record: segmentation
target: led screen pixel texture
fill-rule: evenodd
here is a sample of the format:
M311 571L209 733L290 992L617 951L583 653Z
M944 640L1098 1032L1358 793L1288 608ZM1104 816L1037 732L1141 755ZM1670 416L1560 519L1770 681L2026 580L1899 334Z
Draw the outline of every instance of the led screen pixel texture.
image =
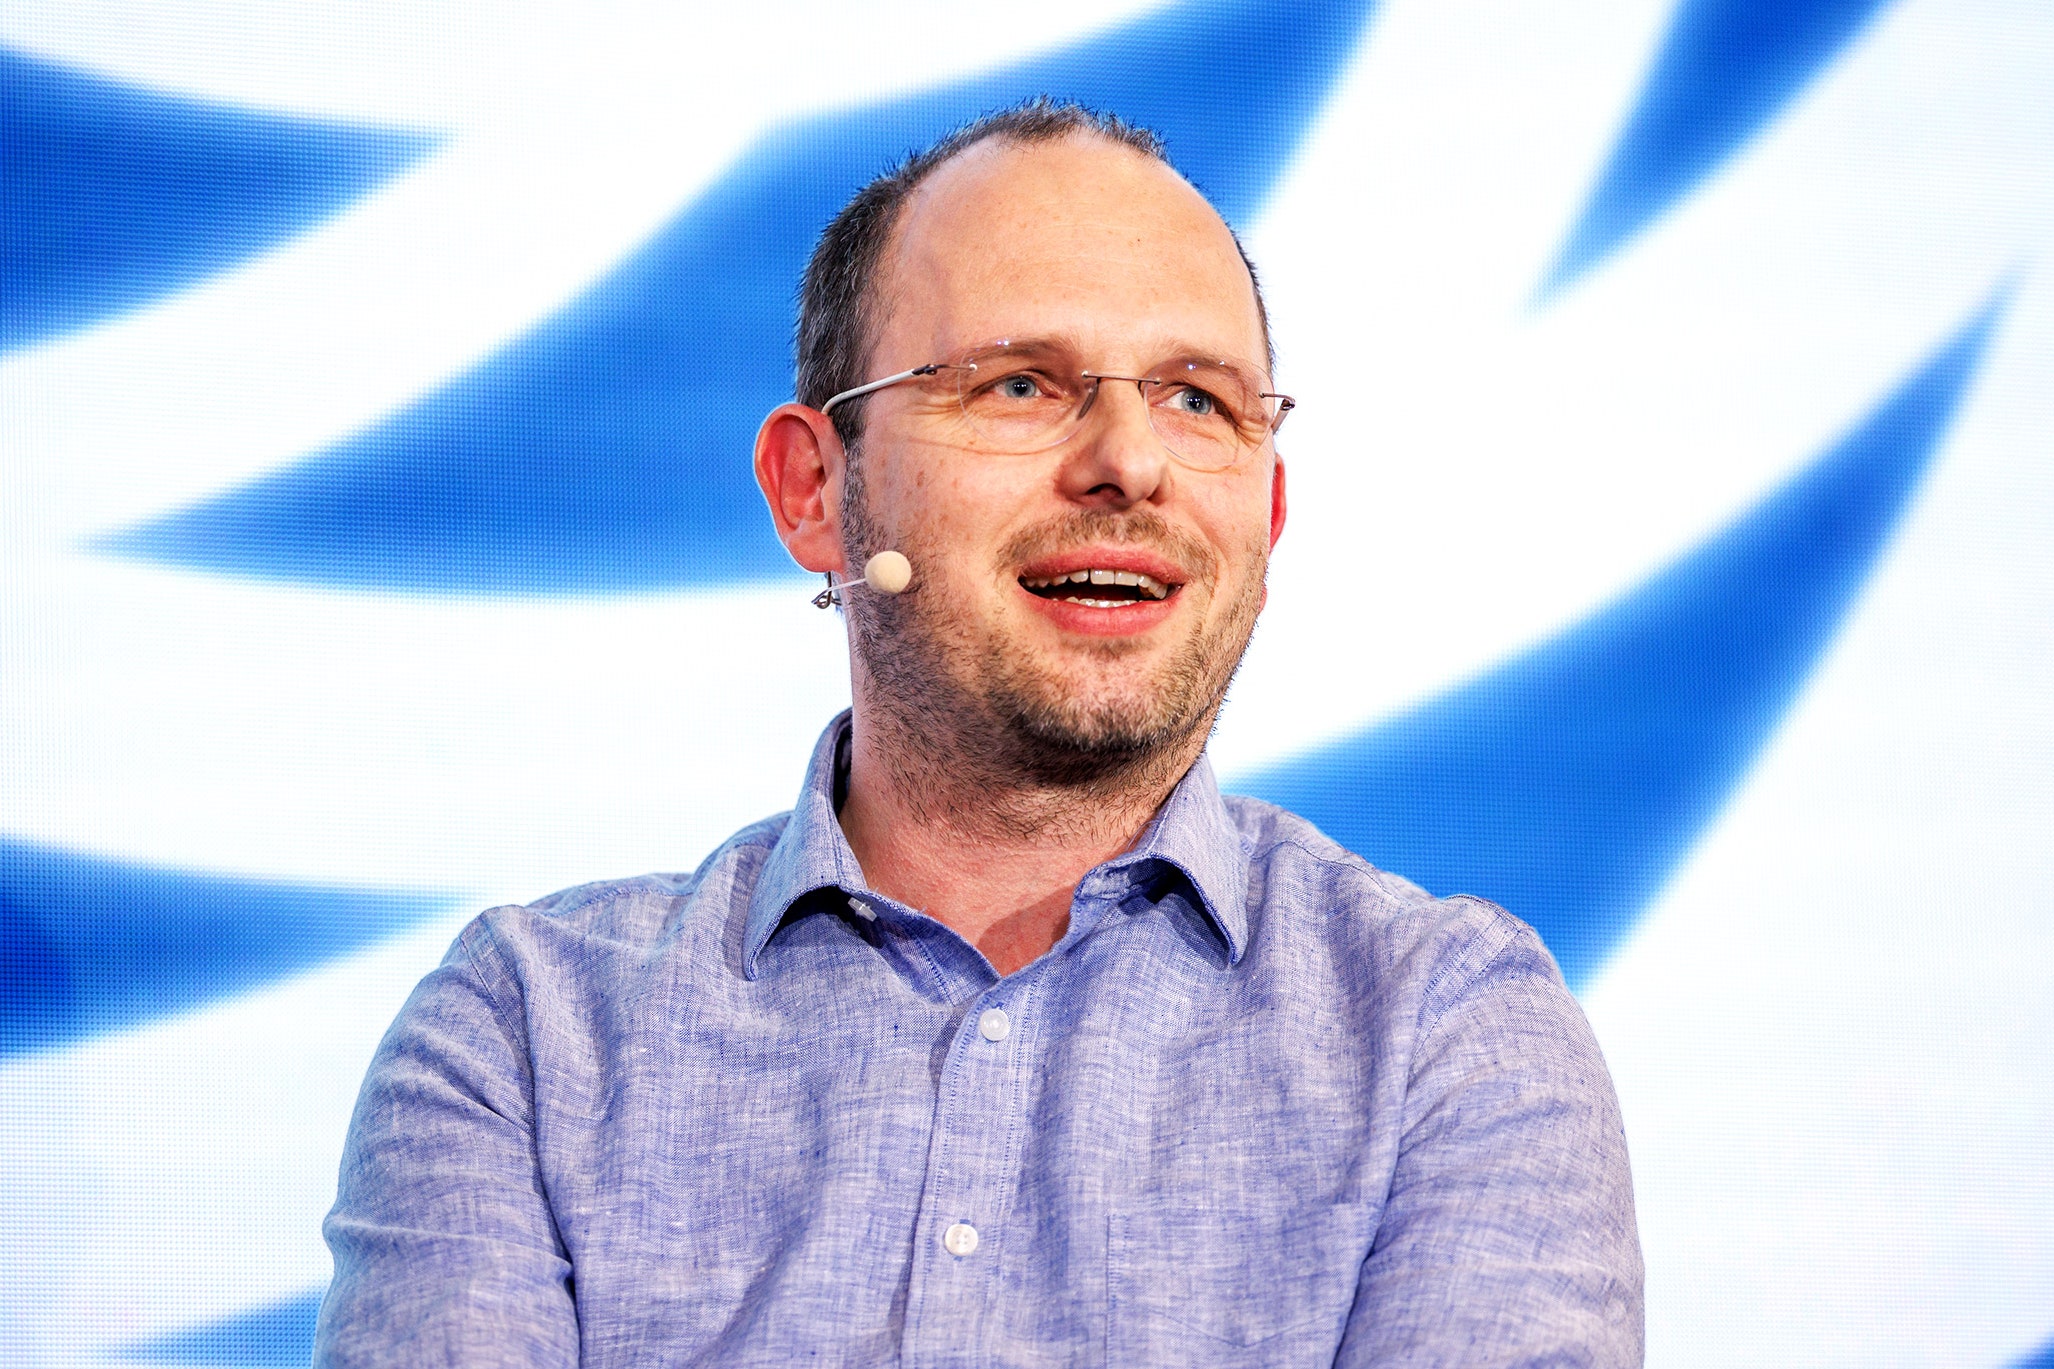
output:
M1213 744L1227 786L1285 802L1364 855L1440 891L1492 896L1541 930L1593 1019L1624 1102L1649 1265L1650 1363L2054 1364L2054 1077L2039 1056L2054 1024L2054 552L2054 286L2054 15L2035 5L1858 0L1637 0L1549 5L1182 0L1037 12L1031 25L868 5L771 4L732 14L622 5L29 2L0 10L0 1358L30 1365L304 1363L327 1262L317 1231L361 1069L406 992L474 911L604 875L689 868L738 825L788 806L814 735L847 697L839 629L777 547L746 469L756 420L789 393L790 294L813 234L863 179L966 117L1037 92L1078 98L1153 126L1250 244L1275 318L1293 507L1264 620Z

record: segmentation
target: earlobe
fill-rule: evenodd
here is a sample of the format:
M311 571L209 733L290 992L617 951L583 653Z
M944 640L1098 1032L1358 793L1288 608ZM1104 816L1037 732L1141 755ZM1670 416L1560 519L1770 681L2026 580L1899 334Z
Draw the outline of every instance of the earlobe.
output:
M845 452L831 421L815 409L789 402L771 411L760 426L755 446L754 471L781 541L801 568L817 573L844 570L838 513Z

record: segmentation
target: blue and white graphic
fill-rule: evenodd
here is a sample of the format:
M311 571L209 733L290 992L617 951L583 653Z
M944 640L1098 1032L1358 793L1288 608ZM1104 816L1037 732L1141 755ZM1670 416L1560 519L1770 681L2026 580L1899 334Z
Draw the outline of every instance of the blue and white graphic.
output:
M1036 92L1075 97L1150 124L1245 236L1268 288L1288 391L1292 513L1264 619L1213 748L1228 785L1277 799L1430 889L1493 896L1542 930L1591 1014L1625 1103L1648 1254L1651 1364L2054 1364L2054 794L2054 9L2014 0L1588 0L1528 7L1455 0L1134 0L1008 15L796 0L721 15L635 4L28 0L0 9L0 1359L12 1365L303 1363L328 1260L317 1233L362 1066L404 995L476 909L604 875L689 867L737 825L788 806L817 728L847 697L841 636L772 539L746 464L760 413L789 395L790 295L811 237L856 184L965 117Z

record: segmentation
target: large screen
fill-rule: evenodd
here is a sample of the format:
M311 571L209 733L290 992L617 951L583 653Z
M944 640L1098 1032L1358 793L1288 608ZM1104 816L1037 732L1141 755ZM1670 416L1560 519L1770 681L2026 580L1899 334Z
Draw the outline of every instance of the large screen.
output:
M740 7L538 0L12 0L0 8L0 1361L22 1365L304 1363L329 1262L318 1231L368 1056L407 993L477 910L605 876L690 868L737 826L790 806L813 738L848 697L842 630L777 544L748 470L756 422L789 394L793 287L813 236L856 185L966 118L1037 93L1079 100L1151 126L1247 241L1275 320L1292 507L1265 614L1211 748L1227 787L1285 802L1361 854L1438 892L1487 895L1540 929L1594 1024L1622 1094L1647 1259L1651 1364L2054 1366L2054 218L2054 6L1993 0L1235 0L992 7L774 0Z

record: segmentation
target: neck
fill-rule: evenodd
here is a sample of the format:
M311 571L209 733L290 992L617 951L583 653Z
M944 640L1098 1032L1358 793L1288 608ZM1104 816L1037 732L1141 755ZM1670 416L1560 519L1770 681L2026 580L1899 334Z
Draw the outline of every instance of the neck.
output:
M859 701L852 731L848 796L840 812L841 827L871 887L942 922L976 945L1001 975L1012 973L1050 949L1067 930L1074 888L1089 870L1131 848L1202 749L1209 727L1172 747L1112 763L1093 773L1051 779L1009 758L1012 748L987 738L945 736L932 713L916 722Z

